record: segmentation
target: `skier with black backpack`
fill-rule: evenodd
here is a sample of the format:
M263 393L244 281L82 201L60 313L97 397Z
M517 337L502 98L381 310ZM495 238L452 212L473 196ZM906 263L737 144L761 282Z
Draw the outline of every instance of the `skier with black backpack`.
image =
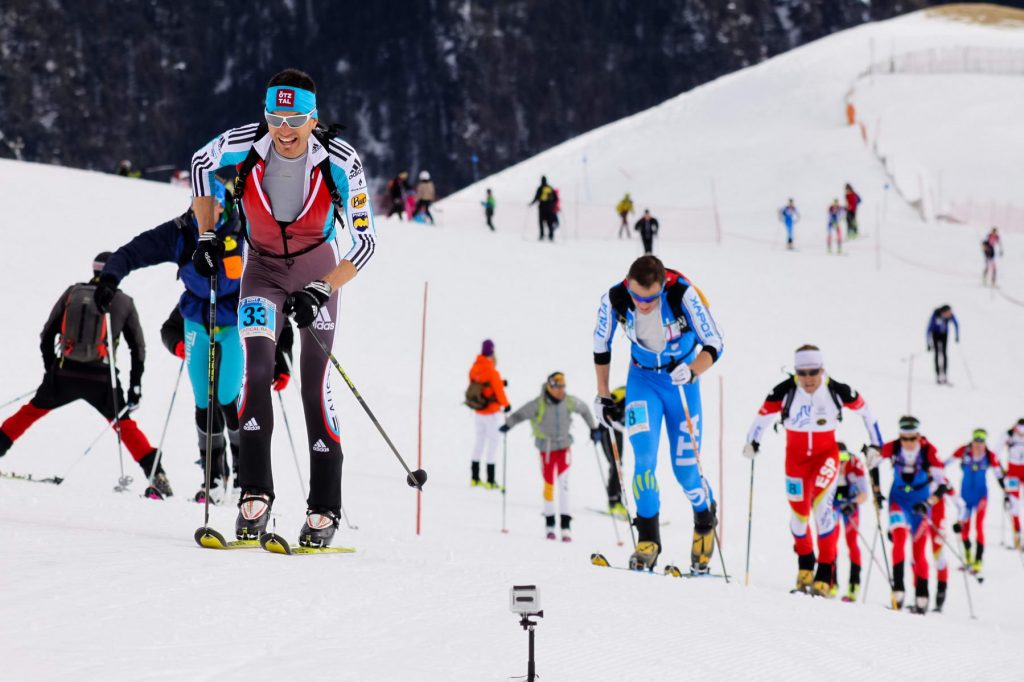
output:
M807 344L796 349L794 363L795 375L776 385L767 396L748 433L743 451L745 457L752 459L759 453L761 437L777 415L786 435L785 483L787 496L792 512L790 527L798 560L798 572L795 591L831 598L834 581L839 531L834 503L840 471L840 454L835 432L841 421L844 408L859 413L869 434L868 461L876 456L883 442L878 424L861 395L848 385L839 382L826 375L819 347ZM817 557L809 523L813 515L817 534Z
M239 478L242 489L235 529L238 540L257 540L266 530L275 496L271 465L273 418L272 388L275 351L286 316L292 318L299 329L301 388L310 458L310 485L305 522L299 532L299 545L324 548L331 543L340 519L342 462L339 426L328 363L334 340L340 290L371 260L377 244L363 163L353 147L337 136L338 127L320 124L315 83L306 72L287 68L271 78L265 91L263 120L225 131L195 153L192 160L193 209L200 234L192 260L198 274L208 277L217 275L224 247L216 232L212 183L214 171L226 166L236 166L235 201L248 245L240 289L239 332L244 348L244 382L239 404L240 440ZM339 232L346 231L351 246L344 252Z
M117 290L109 302L110 329L94 300L99 274L111 253L103 252L94 258L92 279L87 283L76 283L67 288L54 305L41 333L41 346L45 375L33 398L0 426L0 456L4 455L12 445L32 424L52 410L80 399L86 401L111 423L116 419L122 442L149 478L153 472L157 451L129 414L138 406L142 396L141 381L144 369L145 347L142 329L133 299ZM116 354L118 341L123 334L131 354L127 401L119 378L112 387L110 361ZM165 495L171 494L171 488L161 466L157 465L154 485ZM55 339L59 335L59 344L55 348Z

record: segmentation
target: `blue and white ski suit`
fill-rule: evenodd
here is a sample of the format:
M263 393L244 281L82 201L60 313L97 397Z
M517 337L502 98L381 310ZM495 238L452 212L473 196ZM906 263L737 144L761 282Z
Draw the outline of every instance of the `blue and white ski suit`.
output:
M700 292L680 275L671 272L660 297L660 309L666 342L663 352L656 352L644 347L637 337L635 307L623 282L610 290L601 298L594 335L595 365L609 364L611 342L620 323L631 343L631 364L626 385L625 428L634 451L635 463L632 487L639 517L650 518L658 514L660 507L659 487L655 475L662 422L666 425L674 473L695 511L705 511L714 499L710 484L701 478L698 465L702 428L702 412L699 380L681 387L672 383L670 372L681 363L691 363L700 351L708 352L716 362L723 350L722 337ZM683 404L684 395L697 440L695 449L687 426ZM679 316L675 313L669 295L678 301Z

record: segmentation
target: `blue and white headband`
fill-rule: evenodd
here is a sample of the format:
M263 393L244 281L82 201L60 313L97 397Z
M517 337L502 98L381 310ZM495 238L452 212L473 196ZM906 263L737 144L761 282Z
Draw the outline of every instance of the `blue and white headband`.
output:
M272 86L267 89L265 101L265 108L267 112L282 111L290 111L301 114L315 112L317 108L316 101L316 96L313 92L299 87L284 85Z

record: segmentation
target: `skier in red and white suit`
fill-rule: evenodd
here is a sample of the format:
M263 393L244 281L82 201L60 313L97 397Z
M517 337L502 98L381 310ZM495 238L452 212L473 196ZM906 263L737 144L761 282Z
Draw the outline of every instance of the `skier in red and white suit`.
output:
M1013 544L1015 549L1021 549L1021 488L1024 481L1024 418L1020 418L1012 428L1008 430L1004 445L1007 451L1007 463L1005 479L1005 491L1008 496L1009 504L1008 510L1012 518L1013 528Z
M777 385L768 395L748 433L743 453L748 459L757 456L761 435L777 413L787 433L785 472L787 497L792 510L791 529L798 561L797 590L831 597L838 540L837 520L833 505L839 466L839 455L835 433L845 407L860 414L868 431L871 448L878 448L882 442L879 426L863 399L853 388L825 376L822 352L816 346L804 345L796 351L794 367L797 375ZM818 556L815 558L814 541L809 532L809 521L813 512L817 532Z

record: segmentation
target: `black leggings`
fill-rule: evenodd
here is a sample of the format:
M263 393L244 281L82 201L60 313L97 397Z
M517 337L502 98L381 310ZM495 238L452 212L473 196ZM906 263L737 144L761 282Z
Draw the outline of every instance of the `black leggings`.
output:
M946 375L948 363L947 360L947 344L948 334L932 333L932 342L934 353L934 357L935 371L938 378Z

